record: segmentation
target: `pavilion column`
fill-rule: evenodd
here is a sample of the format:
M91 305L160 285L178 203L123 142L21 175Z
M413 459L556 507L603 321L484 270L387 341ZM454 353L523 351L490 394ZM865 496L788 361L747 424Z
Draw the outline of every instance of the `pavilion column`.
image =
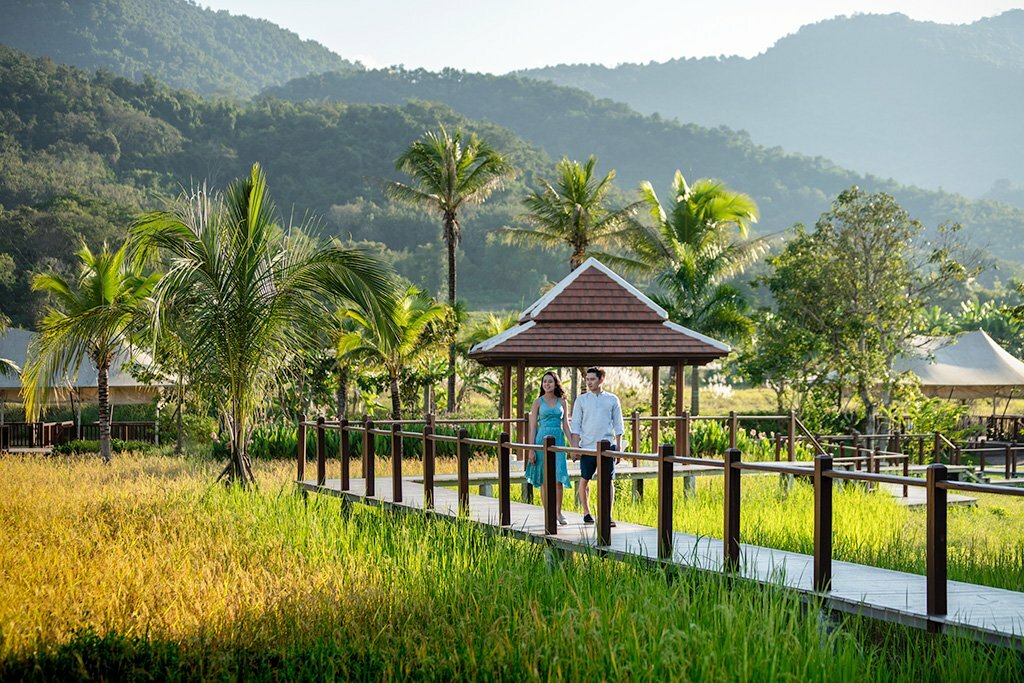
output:
M517 441L521 443L525 443L528 436L527 430L529 426L521 420L524 416L525 410L525 361L519 359L516 369L516 417L520 419L516 424ZM525 502L532 503L533 497L533 486L525 480L522 485L522 498ZM518 459L525 462L525 453L520 452Z
M506 365L502 367L502 378L500 398L499 398L502 420L508 420L511 416L511 366ZM513 430L509 429L510 434ZM508 423L504 423L509 427Z
M674 414L676 418L675 423L675 452L680 455L683 449L681 445L683 440L684 430L683 422L681 418L683 416L684 396L685 365L681 363L677 363L675 370L675 391L676 395L675 402Z
M655 417L659 415L660 411L660 367L655 364L652 368L652 385L651 408L651 414ZM653 453L657 453L659 442L659 420L653 419L651 423L651 444Z

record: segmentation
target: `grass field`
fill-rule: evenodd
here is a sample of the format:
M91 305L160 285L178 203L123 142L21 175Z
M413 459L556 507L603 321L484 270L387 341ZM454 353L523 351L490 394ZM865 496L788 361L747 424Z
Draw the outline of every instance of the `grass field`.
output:
M206 460L163 457L120 458L110 467L91 459L4 458L0 468L0 678L315 679L332 678L506 679L889 680L1020 680L1024 670L1019 654L954 637L939 637L856 618L834 622L782 592L689 573L674 575L585 556L554 562L541 547L491 536L472 526L384 512L312 495L306 502L290 486L291 462L260 464L261 490L247 494L211 484L219 465ZM748 486L743 506L782 519L774 526L750 513L743 534L805 541L787 528L805 526L806 492L794 488L783 505L771 484ZM914 512L882 522L874 521L836 547L855 554L870 545L880 558L900 558L893 545L916 537ZM968 530L987 514L999 522L985 542L1005 544L1020 539L1020 510L1006 508L1004 516L980 509L950 536ZM717 485L709 480L677 517L678 528L711 526ZM890 508L852 489L836 500L841 515L883 516ZM619 516L642 520L653 500L634 506L620 496ZM1010 571L989 569L1003 581Z

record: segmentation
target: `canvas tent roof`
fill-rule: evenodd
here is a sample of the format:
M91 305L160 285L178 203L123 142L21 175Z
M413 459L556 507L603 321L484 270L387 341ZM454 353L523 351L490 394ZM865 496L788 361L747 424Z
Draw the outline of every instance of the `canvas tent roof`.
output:
M1019 396L1024 394L1024 363L1010 354L980 329L955 337L921 337L913 345L913 352L896 360L896 372L913 372L920 380L923 393L928 396L947 398L983 398Z
M146 403L151 401L160 387L172 385L167 381L151 384L142 383L130 375L124 367L129 362L145 365L151 364L153 359L138 350L131 354L119 354L112 364L108 376L110 403L120 405ZM67 400L69 390L75 390L78 399L87 402L95 402L97 398L97 370L87 359L79 367L77 373L70 373L66 381L55 387L57 400ZM0 357L14 361L20 367L25 367L28 346L36 333L24 329L10 328L0 339ZM21 403L23 399L19 377L0 377L0 400L9 403Z

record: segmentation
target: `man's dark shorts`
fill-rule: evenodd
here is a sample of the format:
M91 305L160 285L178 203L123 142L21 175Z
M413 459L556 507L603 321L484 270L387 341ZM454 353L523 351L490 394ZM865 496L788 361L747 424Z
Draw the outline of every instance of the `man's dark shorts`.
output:
M580 469L582 478L589 481L595 478L597 471L597 456L591 455L580 455ZM615 463L614 459L608 459L612 469L612 476L614 479L614 469Z

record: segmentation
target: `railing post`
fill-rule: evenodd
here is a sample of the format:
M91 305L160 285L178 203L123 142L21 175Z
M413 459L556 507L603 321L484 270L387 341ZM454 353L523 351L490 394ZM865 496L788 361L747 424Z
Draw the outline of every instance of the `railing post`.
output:
M829 475L833 468L833 458L828 455L815 456L813 481L815 501L814 506L814 585L815 591L827 591L831 589L832 567L833 480Z
M778 462L781 460L781 452L782 438L781 434L776 433L778 434L774 434L774 448L775 461Z
M340 466L340 491L348 491L350 488L350 468L351 446L347 430L349 423L348 418L339 418L339 457L341 461Z
M740 507L741 485L741 471L738 467L741 457L740 451L734 447L726 450L724 461L724 484L725 488L724 509L724 562L726 570L734 570L739 568L740 554Z
M306 461L306 424L305 426L306 417L303 413L298 416L297 435L297 481L301 482L304 481L304 476Z
M926 554L927 608L928 615L942 616L947 613L947 491L939 486L940 482L946 481L948 476L946 466L941 464L932 464L927 468L926 475L927 508L926 535L927 539Z
M658 559L670 559L672 555L673 535L673 489L674 477L673 472L674 466L672 462L665 459L673 456L673 447L670 443L659 446L658 473L658 508L657 515L658 537Z
M1005 446L1005 477L1008 481L1011 477L1012 470L1011 463L1011 447L1008 442Z
M633 410L631 417L631 435L633 452L640 453L640 429L639 410ZM637 463L636 459L633 459L633 466L635 467Z
M555 437L551 435L544 436L542 455L543 453L543 479L544 517L545 535L557 535L557 529L555 479L556 474L554 449L556 442Z
M469 455L470 445L464 441L469 437L468 429L463 428L458 431L457 454L458 452L458 506L460 515L468 515L469 509Z
M919 434L918 439L918 465L924 465L924 436Z
M499 437L498 459L499 489L499 525L504 526L511 525L510 474L510 468L511 450L506 445L512 439L509 431L503 431Z
M979 465L979 470L981 474L984 474L986 469L986 453L983 447L978 453Z
M909 460L910 456L907 454L903 454L903 462L902 475L905 477L909 477ZM908 485L904 483L902 493L904 498L907 498L909 494L908 489Z
M792 462L795 461L796 443L795 445L796 429L796 418L794 409L790 409L788 415L788 421L787 425L788 435L788 461Z
M364 420L363 449L363 474L365 482L365 497L371 497L375 495L375 437L372 433L374 426L373 421L368 417Z
M403 444L401 434L401 425L397 423L392 423L391 428L392 481L392 498L394 503L402 502L403 485L402 474Z
M934 434L933 457L933 463L937 464L941 462L940 452L941 442L941 435L939 431L935 431Z
M611 450L611 445L609 441L605 440L597 443L598 491L597 504L598 508L597 541L598 546L606 546L611 544L611 517L612 491L612 459L604 455L604 451Z
M728 427L729 433L729 448L736 448L737 444L737 439L738 423L735 410L729 412L729 423Z
M424 504L425 509L434 509L434 485L435 463L435 443L432 438L434 431L432 420L426 423L423 429L423 468Z
M324 416L318 416L316 422L316 445L317 467L317 486L323 486L326 480L326 458Z

